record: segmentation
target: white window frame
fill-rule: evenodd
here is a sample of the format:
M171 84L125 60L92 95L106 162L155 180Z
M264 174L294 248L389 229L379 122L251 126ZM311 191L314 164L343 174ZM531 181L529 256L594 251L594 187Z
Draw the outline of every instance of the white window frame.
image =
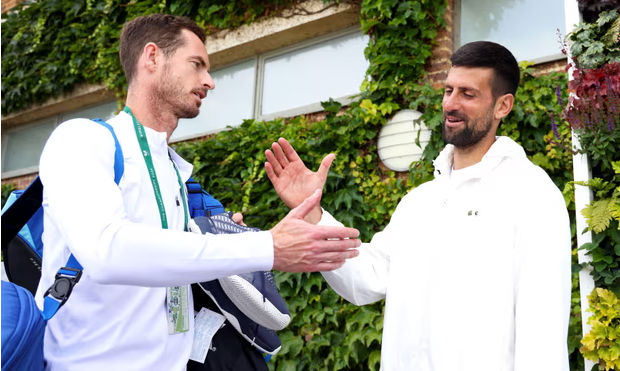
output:
M359 25L350 27L321 36L309 39L274 51L259 55L257 61L255 85L254 119L261 121L269 121L281 117L293 117L305 114L319 112L324 110L320 102L293 108L283 111L276 112L263 115L261 112L263 100L264 77L265 61L270 58L274 57L315 45L334 39L341 37L358 33L363 34ZM353 94L341 97L329 97L344 105L348 105L353 101L354 97L362 92L358 92Z

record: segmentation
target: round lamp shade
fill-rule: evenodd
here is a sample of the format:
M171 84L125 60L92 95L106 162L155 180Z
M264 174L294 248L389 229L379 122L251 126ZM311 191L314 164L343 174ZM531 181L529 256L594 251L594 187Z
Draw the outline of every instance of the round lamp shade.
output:
M411 163L420 159L424 148L428 142L430 137L430 132L420 119L423 113L413 110L402 110L395 114L380 131L377 144L379 157L386 167L395 171L408 171ZM419 136L420 147L416 144L416 140Z

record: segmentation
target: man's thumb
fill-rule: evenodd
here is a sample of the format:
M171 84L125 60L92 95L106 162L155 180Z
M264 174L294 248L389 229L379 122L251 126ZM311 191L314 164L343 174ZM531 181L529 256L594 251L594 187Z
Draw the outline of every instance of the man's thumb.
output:
M292 217L300 219L304 219L309 212L315 207L319 205L322 194L321 190L317 189L314 193L307 198L299 205L288 214Z
M317 172L324 182L327 177L329 169L331 165L335 158L335 154L328 154L322 161L319 168Z

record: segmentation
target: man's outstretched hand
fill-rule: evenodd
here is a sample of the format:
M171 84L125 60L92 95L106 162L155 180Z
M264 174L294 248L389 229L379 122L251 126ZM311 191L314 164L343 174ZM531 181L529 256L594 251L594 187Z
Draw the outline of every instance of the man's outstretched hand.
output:
M320 203L321 192L317 189L311 196L306 199L297 207L290 211L288 215L270 230L272 234L274 246L274 264L273 269L289 272L301 272L330 271L341 267L346 260L358 256L359 252L356 248L362 244L358 238L360 232L353 228L329 226L318 226L308 223L303 218Z
M295 150L286 139L282 138L272 144L272 150L266 150L265 152L268 162L265 163L265 170L277 193L284 203L292 209L297 207L317 189L322 190L326 180L329 169L335 157L335 154L329 154L323 159L317 172L314 172L307 168ZM306 221L315 224L320 220L321 212L319 203L307 214Z

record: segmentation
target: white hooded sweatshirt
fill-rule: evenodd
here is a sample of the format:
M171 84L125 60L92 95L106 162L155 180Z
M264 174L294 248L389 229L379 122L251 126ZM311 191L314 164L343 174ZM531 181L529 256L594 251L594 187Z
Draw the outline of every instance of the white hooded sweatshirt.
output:
M351 303L362 305L385 299L381 365L383 371L407 370L424 371L507 371L568 371L567 337L571 290L571 240L568 213L561 193L544 171L530 162L519 144L506 137L498 137L480 163L452 173L453 145L448 145L434 162L436 178L412 190L402 199L385 229L360 248L360 255L335 271L322 273L333 289ZM327 212L320 224L338 223Z

